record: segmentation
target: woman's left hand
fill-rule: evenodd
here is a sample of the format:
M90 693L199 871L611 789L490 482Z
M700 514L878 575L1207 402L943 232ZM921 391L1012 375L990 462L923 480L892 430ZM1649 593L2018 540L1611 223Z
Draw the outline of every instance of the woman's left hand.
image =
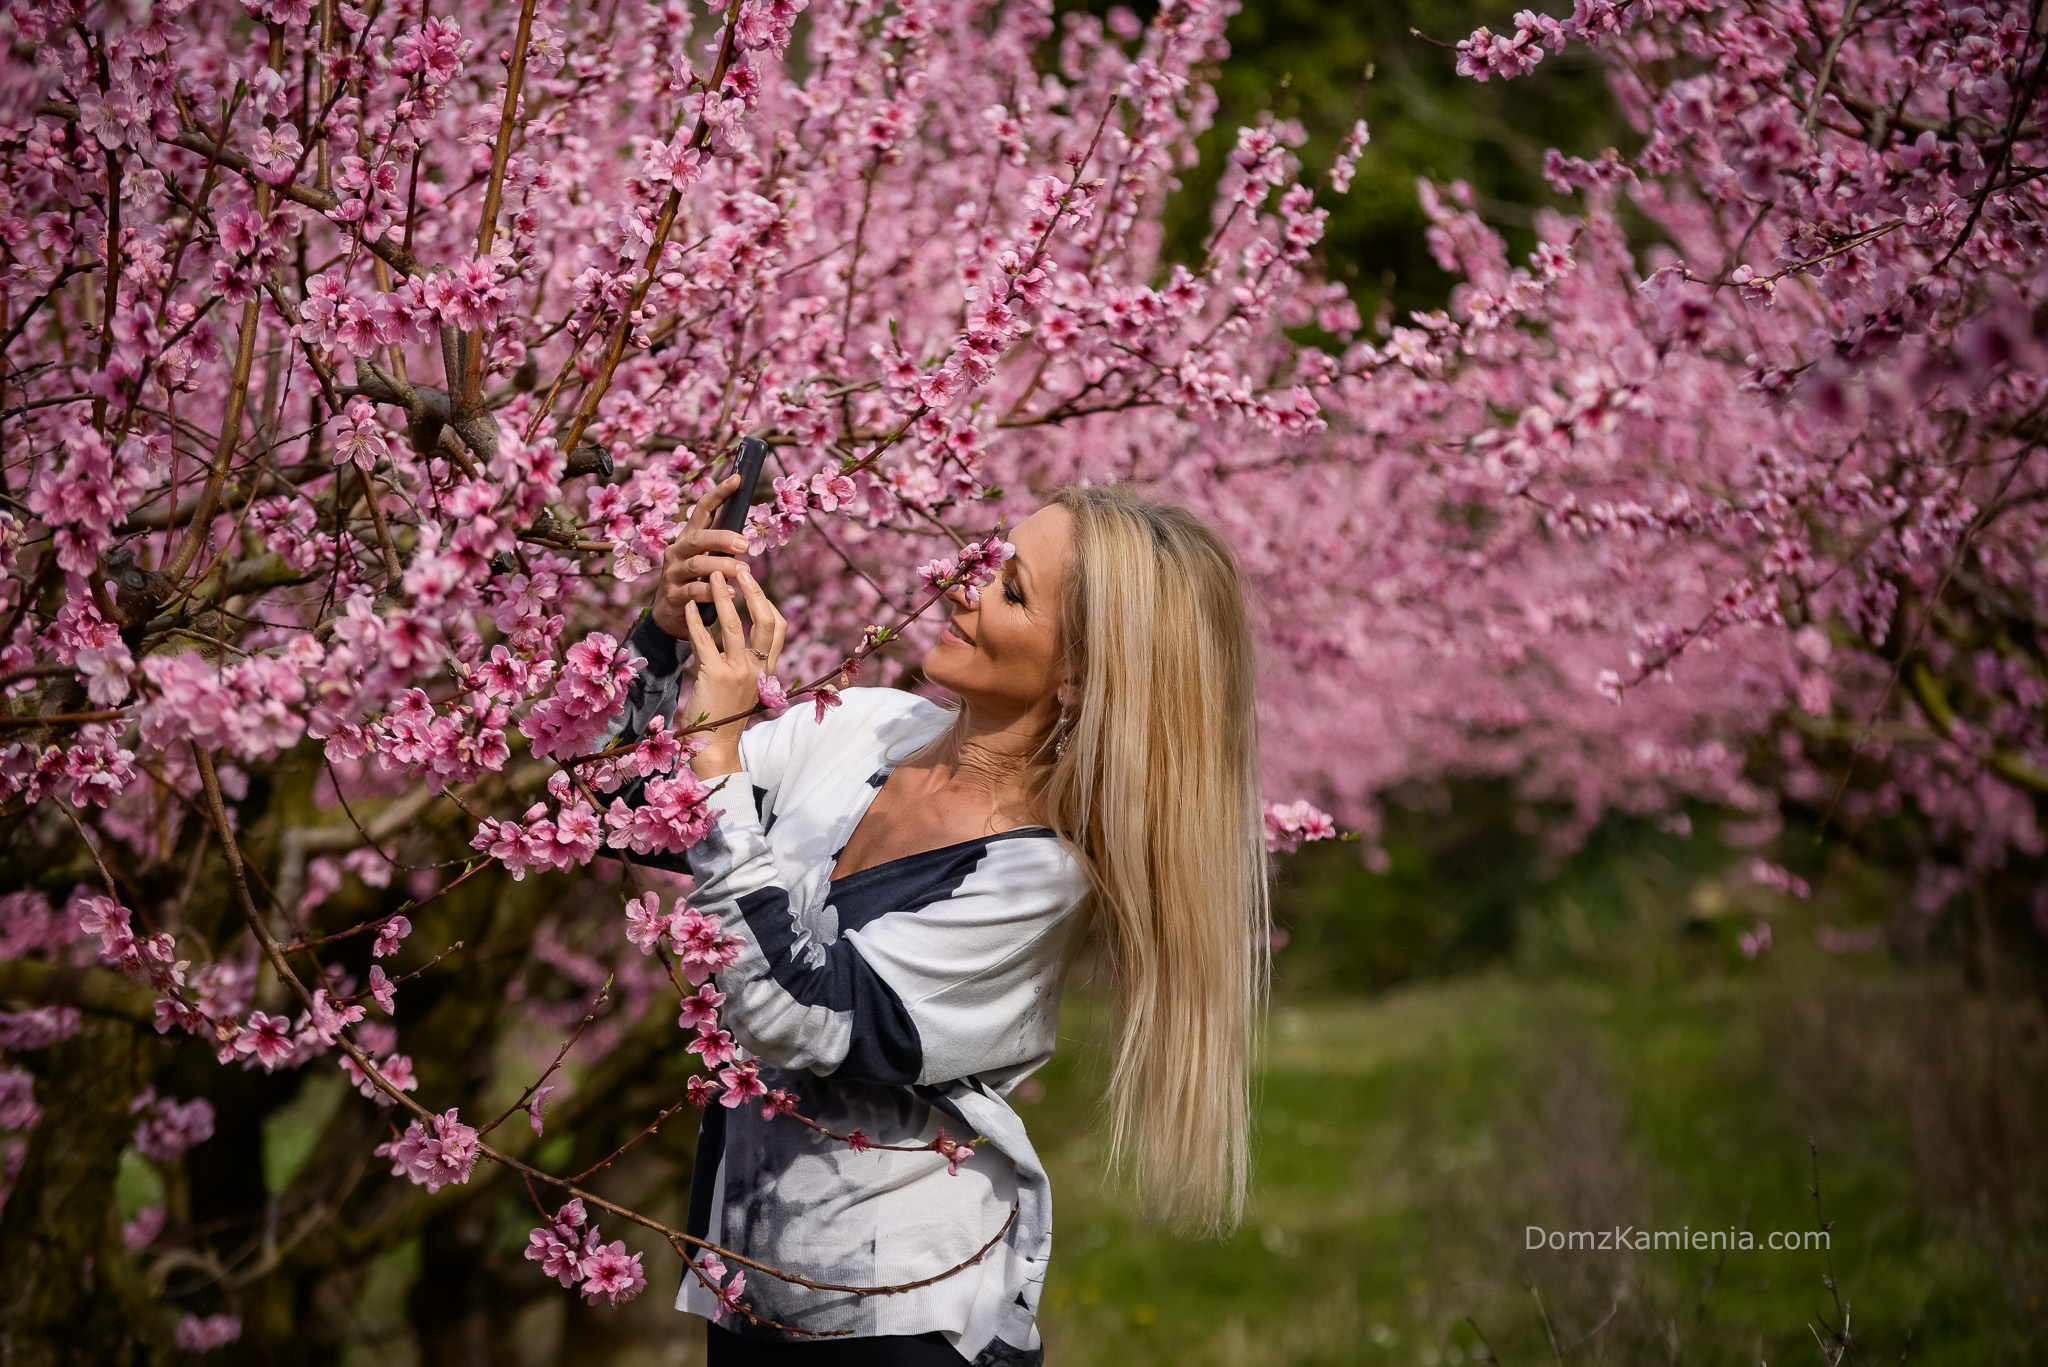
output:
M762 674L775 672L786 635L786 621L745 567L739 571L740 595L744 595L750 628L743 630L733 588L722 573L713 573L709 582L724 647L714 646L710 631L694 608L682 613L698 666L689 712L692 720L737 719L709 733L709 741L691 762L700 779L736 772L741 768L738 746L746 716L759 702L758 681Z

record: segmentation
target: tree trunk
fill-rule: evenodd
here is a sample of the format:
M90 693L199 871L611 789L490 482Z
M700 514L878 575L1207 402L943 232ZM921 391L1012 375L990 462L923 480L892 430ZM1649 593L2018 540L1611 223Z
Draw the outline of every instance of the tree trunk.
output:
M119 1159L133 1127L128 1106L168 1052L164 1044L124 1021L88 1013L78 1034L24 1059L36 1072L36 1095L44 1114L31 1136L22 1169L0 1220L0 1367L43 1367L56 1364L154 1364L171 1362L170 1325L135 1283L116 1219L115 1188Z

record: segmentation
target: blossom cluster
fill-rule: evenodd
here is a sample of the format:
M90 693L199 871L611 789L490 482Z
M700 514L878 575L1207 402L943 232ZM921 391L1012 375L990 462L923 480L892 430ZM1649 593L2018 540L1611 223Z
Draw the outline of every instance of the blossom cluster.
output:
M1266 803L1263 811L1266 847L1271 852L1292 852L1305 842L1336 839L1338 832L1334 819L1305 800L1299 800L1290 804Z
M589 1221L583 1201L578 1197L565 1203L556 1213L550 1225L531 1230L525 1258L540 1263L543 1274L556 1278L563 1287L579 1286L587 1303L594 1304L602 1300L614 1306L636 1297L646 1284L640 1253L628 1254L623 1241L602 1242L596 1223Z
M134 1147L144 1156L162 1162L175 1162L191 1147L211 1137L214 1131L215 1115L212 1103L203 1097L181 1103L173 1099L158 1096L153 1086L149 1086L136 1096L130 1107L131 1113L141 1115L133 1136Z
M964 546L956 555L938 557L919 566L916 571L925 584L932 587L957 587L968 603L978 602L980 589L990 583L1000 572L1001 565L1015 555L1014 546L996 535Z
M447 1185L467 1182L480 1152L477 1130L459 1120L457 1109L451 1109L432 1118L430 1132L426 1123L416 1119L409 1123L404 1133L373 1150L377 1156L392 1158L392 1176L402 1176L434 1193Z
M692 984L699 984L736 962L744 943L739 938L724 932L717 918L681 903L666 913L661 912L659 894L651 892L625 903L625 939L644 954L651 954L663 942L678 958L682 971Z
M241 1317L228 1314L217 1314L202 1316L188 1314L180 1319L174 1331L174 1339L178 1347L186 1352L205 1353L237 1341L241 1337L243 1326Z

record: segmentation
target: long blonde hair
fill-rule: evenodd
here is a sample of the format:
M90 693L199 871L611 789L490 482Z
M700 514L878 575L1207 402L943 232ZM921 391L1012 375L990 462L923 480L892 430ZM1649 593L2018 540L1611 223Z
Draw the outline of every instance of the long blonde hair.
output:
M1269 924L1255 713L1256 668L1243 592L1231 550L1217 534L1184 509L1151 501L1121 485L1063 487L1049 499L1073 516L1073 553L1063 584L1058 628L1066 665L1084 695L1050 737L1034 787L1054 825L1081 849L1113 982L1116 1040L1109 1104L1111 1162L1132 1165L1146 1210L1184 1228L1221 1233L1240 1220L1249 1180L1249 1075L1268 982Z

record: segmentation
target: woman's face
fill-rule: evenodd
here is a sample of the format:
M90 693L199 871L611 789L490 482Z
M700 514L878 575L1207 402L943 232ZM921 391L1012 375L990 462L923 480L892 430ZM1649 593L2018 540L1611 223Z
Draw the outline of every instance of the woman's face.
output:
M1061 582L1068 571L1072 550L1073 518L1065 508L1050 504L1026 518L1008 538L1015 549L996 580L982 589L977 602L970 603L961 588L947 593L953 618L922 662L927 677L993 719L1021 716L1038 709L1057 711L1063 678L1058 657L1056 624Z

